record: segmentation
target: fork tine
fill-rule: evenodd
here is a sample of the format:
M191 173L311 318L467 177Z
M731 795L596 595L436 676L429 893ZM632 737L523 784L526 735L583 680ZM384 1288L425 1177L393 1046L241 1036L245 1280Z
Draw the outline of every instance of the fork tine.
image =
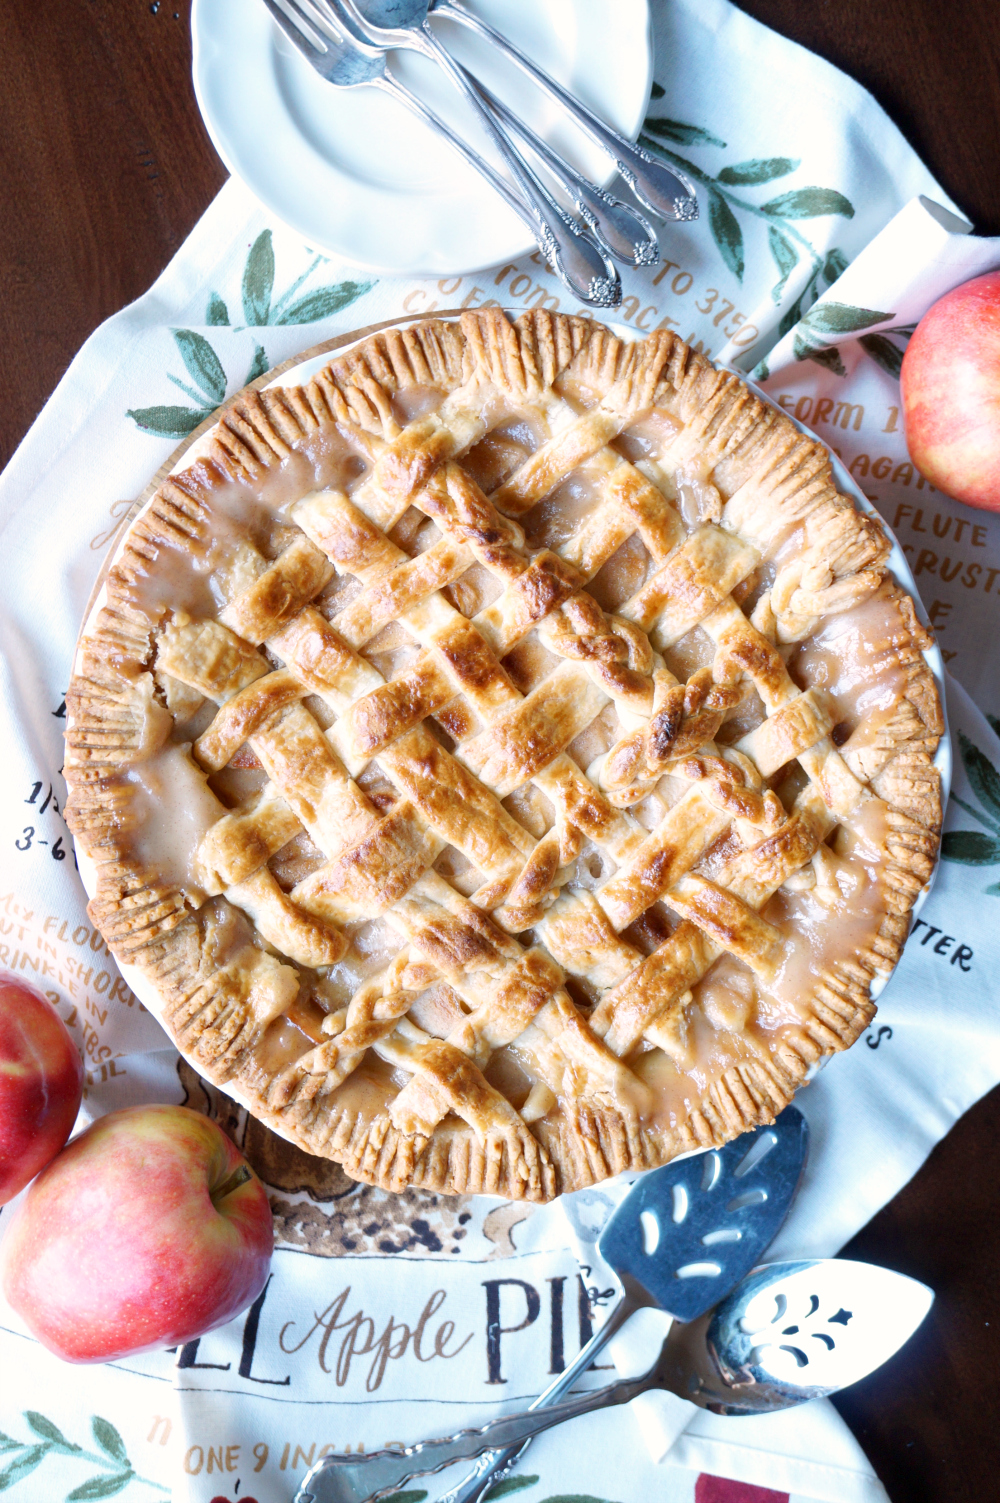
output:
M362 25L360 17L349 12L341 0L301 0L326 19L332 34L336 36L339 44L361 52L366 56L373 57L386 51L386 45L382 42L373 41Z
M327 49L325 40L317 27L309 22L309 18L300 11L293 0L262 0L281 32L298 47L310 62L314 63L325 55Z
M377 46L383 44L386 29L369 22L356 5L347 0L309 0L314 4L331 14L347 29L352 40Z
M311 24L325 36L330 37L334 42L341 43L343 38L335 23L336 18L332 7L323 0L288 0Z

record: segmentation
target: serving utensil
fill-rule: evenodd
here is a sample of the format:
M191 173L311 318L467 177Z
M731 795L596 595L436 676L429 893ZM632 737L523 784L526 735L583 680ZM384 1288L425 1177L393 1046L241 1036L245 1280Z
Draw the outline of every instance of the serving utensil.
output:
M692 1321L709 1309L753 1267L776 1234L790 1206L804 1166L808 1140L808 1124L796 1107L788 1106L773 1124L745 1134L720 1149L678 1160L640 1177L600 1233L596 1248L622 1290L619 1301L570 1366L551 1383L524 1414L506 1416L481 1429L443 1440L424 1441L401 1452L378 1452L365 1457L329 1455L308 1474L300 1494L301 1503L311 1494L320 1503L356 1503L374 1493L402 1486L408 1478L490 1450L449 1497L449 1503L471 1503L512 1468L533 1435L559 1421L547 1417L558 1408L564 1418L602 1405L593 1392L556 1405L627 1319L640 1308L661 1308L680 1321Z
M511 144L465 72L433 38L426 48L417 48L438 61L476 111L520 190L515 192L476 151L388 71L384 45L369 40L350 15L331 0L263 0L275 22L325 80L340 89L370 84L392 95L447 140L487 180L528 227L544 255L573 297L592 306L611 309L619 306L623 295L617 270L581 226L562 209Z
M918 1281L882 1267L849 1260L831 1259L775 1263L754 1269L711 1314L692 1327L677 1327L677 1336L663 1370L666 1388L686 1381L685 1397L715 1413L736 1415L776 1411L835 1393L859 1380L888 1360L919 1327L934 1301L933 1291Z
M306 1475L295 1503L373 1503L404 1481L400 1463L410 1466L405 1478L434 1471L499 1441L517 1457L529 1439L558 1423L601 1408L627 1403L649 1389L662 1388L713 1412L733 1416L773 1412L837 1392L871 1373L898 1350L920 1325L935 1297L928 1287L899 1273L863 1263L831 1259L769 1264L752 1271L713 1312L691 1325L674 1322L650 1371L638 1379L625 1379L544 1409L502 1417L477 1430L408 1448L406 1452L377 1452L363 1458L327 1458ZM468 1482L439 1499L439 1503L476 1503L499 1478L496 1470L484 1470L476 1468L474 1489Z

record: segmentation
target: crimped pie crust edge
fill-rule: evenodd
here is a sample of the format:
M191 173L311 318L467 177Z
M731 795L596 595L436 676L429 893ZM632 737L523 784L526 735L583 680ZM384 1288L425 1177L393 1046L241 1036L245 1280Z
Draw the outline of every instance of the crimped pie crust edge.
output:
M307 1150L338 1159L352 1176L396 1190L408 1183L451 1193L485 1192L539 1200L631 1168L651 1167L685 1151L719 1144L781 1111L820 1056L847 1047L871 1020L870 979L896 964L907 931L909 910L932 869L942 814L933 754L942 725L936 687L920 652L929 642L907 596L890 585L902 632L910 641L902 709L870 750L872 788L891 810L884 888L888 908L872 954L858 956L818 981L800 1046L784 1046L766 1065L755 1058L730 1068L675 1129L650 1128L624 1114L585 1103L536 1125L537 1153L521 1134L482 1139L467 1125L441 1127L424 1143L385 1121L324 1109L322 1097L291 1101L277 1110L247 1064L254 1036L239 998L226 995L226 977L211 968L211 948L199 919L172 893L137 868L128 841L129 766L147 751L152 684L148 674L152 632L128 590L129 571L148 567L151 544L185 526L185 472L166 481L109 575L107 602L86 642L67 697L67 773L70 827L98 870L98 890L89 911L118 956L144 970L165 1000L167 1022L181 1046L217 1084L236 1083L256 1115ZM808 490L811 510L832 503L841 523L840 553L861 563L834 583L884 571L884 538L834 487L827 453L744 387L667 333L628 347L590 321L538 312L519 318L512 337L494 314L464 315L460 326L433 321L373 336L303 388L241 394L226 408L197 465L196 487L235 476L258 482L313 424L348 419L382 433L388 394L426 378L428 348L456 390L477 358L521 397L540 367L585 370L611 390L627 365L656 364L652 384L698 416L714 458L712 478L727 503L737 491L757 508L793 505Z

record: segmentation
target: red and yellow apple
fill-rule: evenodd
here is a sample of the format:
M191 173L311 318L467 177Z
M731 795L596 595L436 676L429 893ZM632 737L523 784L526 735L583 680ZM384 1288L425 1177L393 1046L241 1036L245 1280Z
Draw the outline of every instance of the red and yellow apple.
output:
M101 1118L75 1140L40 1174L17 1210L0 1248L0 1281L7 1299L41 1343L68 1362L107 1361L140 1351L183 1344L231 1320L253 1302L266 1283L273 1245L272 1216L264 1187L234 1145L212 1121L184 1107L153 1105L123 1109Z
M978 508L1000 511L1000 270L975 278L947 293L932 306L918 324L902 362L901 389L906 442L914 464L925 478L947 495Z
M58 1153L68 1138L78 1113L82 1093L83 1071L81 1059L70 1034L55 1008L40 991L9 973L0 973L0 1205L6 1204Z

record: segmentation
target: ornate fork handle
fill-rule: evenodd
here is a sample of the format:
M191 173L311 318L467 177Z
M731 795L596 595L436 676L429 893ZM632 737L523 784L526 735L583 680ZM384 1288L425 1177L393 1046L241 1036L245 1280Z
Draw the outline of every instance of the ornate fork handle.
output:
M546 165L555 179L575 203L578 212L603 248L613 257L635 266L655 266L661 258L657 236L653 227L638 210L614 197L588 180L555 152L496 96L478 81L477 87L507 132L517 134Z
M698 218L698 205L694 186L684 174L657 162L648 154L612 129L547 73L536 65L509 40L480 17L467 10L456 0L433 0L431 14L443 16L466 25L486 38L567 111L585 133L613 157L621 174L638 199L655 213L668 220L687 221Z

